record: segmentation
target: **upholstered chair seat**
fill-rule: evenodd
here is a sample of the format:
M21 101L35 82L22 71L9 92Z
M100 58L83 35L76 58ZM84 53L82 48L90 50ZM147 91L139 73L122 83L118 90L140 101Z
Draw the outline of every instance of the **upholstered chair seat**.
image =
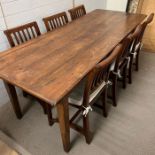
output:
M79 106L83 104L83 98L85 86L86 84L84 83L86 83L84 79L73 91L70 95L69 97L69 101L68 99L69 103L71 103L76 105L80 105ZM98 88L93 91L90 95L89 98L89 102L92 102L95 98L106 85L106 83L104 80L98 87Z

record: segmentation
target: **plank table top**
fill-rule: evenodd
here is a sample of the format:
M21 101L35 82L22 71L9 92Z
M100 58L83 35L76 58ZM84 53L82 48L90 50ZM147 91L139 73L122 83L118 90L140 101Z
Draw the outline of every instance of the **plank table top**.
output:
M94 66L102 60L113 48L139 24L145 19L146 15L136 14L128 14L119 12L100 10L96 10L68 24L67 25L52 32L49 32L20 46L10 49L6 52L0 53L0 78L12 84L21 88L31 94L39 98L52 105L57 104L63 97L67 96L72 89L92 70Z

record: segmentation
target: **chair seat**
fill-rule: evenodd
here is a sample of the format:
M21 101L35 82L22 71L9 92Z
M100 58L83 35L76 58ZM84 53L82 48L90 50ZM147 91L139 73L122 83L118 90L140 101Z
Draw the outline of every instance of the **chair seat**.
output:
M72 104L73 104L81 106L83 102L83 98L85 86L86 85L85 82L87 81L83 80L73 91L69 96L68 102ZM106 86L106 82L104 80L97 89L92 93L91 94L89 98L89 103L93 101L93 100L104 87Z

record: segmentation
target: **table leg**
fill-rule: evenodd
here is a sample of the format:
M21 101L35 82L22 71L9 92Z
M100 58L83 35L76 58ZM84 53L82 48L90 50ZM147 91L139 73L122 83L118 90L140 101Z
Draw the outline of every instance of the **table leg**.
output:
M50 104L46 103L47 114L48 116L49 125L51 126L55 123L54 122L52 114L52 106Z
M69 152L70 148L70 132L69 117L69 108L68 99L66 98L64 99L60 102L57 105L58 116L60 129L61 133L62 140L64 149L67 152Z
M18 119L21 119L22 118L22 114L18 99L17 94L15 88L12 84L9 83L4 81L4 84L8 94L13 107L15 113Z

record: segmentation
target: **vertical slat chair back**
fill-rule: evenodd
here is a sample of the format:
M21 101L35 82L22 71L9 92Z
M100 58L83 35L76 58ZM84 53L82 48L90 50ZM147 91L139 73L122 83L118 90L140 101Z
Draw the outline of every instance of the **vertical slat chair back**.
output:
M141 41L143 36L143 34L145 30L144 30L146 26L146 25L145 21L143 24L139 25L133 33L133 34L130 35L130 38L132 38L132 44L131 53L134 53L136 49L136 46L140 46Z
M51 16L44 18L43 19L45 26L47 31L51 31L58 28L63 26L67 24L68 24L68 18L66 12L64 12Z
M15 28L9 29L5 31L4 32L8 40L11 47L14 47L23 43L27 41L37 37L41 35L41 33L38 26L36 22L32 22L21 26L19 26Z
M113 72L118 73L118 72L121 62L125 61L123 60L127 60L126 59L129 55L130 48L132 43L132 40L129 36L125 38L121 43L123 46L121 50L122 50L122 51L115 61L115 66Z
M82 16L86 15L86 10L84 6L85 5L82 5L78 6L72 9L68 10L70 14L72 20L75 20Z
M89 106L89 100L90 94L92 94L99 86L100 88L100 85L104 83L106 85L108 81L109 77L110 69L110 67L113 62L120 54L122 52L123 46L122 44L119 44L112 52L108 57L103 60L98 64L96 66L89 74L87 78L87 80L84 93L84 99L83 103L85 107Z

